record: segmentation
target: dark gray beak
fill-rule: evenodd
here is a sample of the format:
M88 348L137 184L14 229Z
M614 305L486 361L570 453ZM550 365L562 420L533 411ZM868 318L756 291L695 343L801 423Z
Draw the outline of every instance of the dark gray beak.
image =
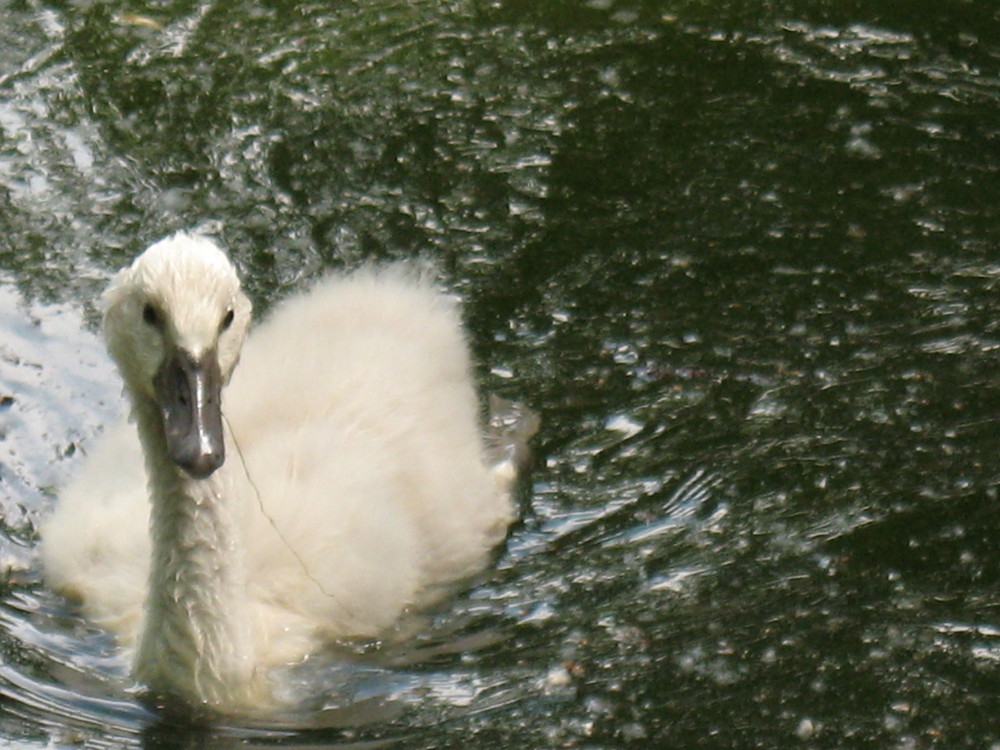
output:
M167 446L172 460L192 477L198 479L206 478L223 464L225 456L221 406L222 380L216 353L210 350L197 362L187 351L175 349L160 368L154 380L155 393L162 415Z

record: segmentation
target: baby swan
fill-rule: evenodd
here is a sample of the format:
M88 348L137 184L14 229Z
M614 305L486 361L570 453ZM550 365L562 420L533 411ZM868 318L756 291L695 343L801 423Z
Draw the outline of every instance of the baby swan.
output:
M487 460L457 303L435 289L433 281L408 266L392 266L328 278L285 302L247 338L252 309L229 259L209 238L181 233L154 244L114 278L102 299L104 337L124 381L134 423L106 432L42 530L42 558L47 578L56 589L80 599L86 616L116 632L123 645L134 650L134 675L154 694L227 712L267 707L274 701L266 676L269 667L298 661L329 639L384 633L406 609L427 604L445 588L482 568L512 519L511 472L492 469Z

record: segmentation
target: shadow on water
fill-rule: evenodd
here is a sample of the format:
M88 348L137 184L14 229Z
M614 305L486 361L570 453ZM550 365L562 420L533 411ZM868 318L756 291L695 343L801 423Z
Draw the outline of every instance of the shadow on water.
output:
M0 488L3 605L0 609L0 740L26 747L414 746L989 747L997 744L1000 641L997 487L997 223L1000 18L990 3L894 5L876 0L839 3L468 2L359 0L330 7L281 3L161 3L147 11L113 4L14 3L0 45ZM297 715L199 729L140 709L114 646L42 586L33 553L34 528L99 427L118 414L117 385L93 335L96 296L111 272L152 239L191 225L217 230L242 270L259 310L323 269L418 254L434 258L463 297L484 390L529 403L544 419L523 515L493 570L446 606L416 622L408 647L358 643L285 676L311 702Z

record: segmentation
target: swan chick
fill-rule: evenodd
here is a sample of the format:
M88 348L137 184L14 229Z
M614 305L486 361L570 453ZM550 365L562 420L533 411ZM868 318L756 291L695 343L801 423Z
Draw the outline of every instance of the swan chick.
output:
M84 614L115 633L133 656L133 674L152 694L225 711L265 708L275 704L267 674L276 666L301 660L333 638L382 635L409 609L428 605L454 584L482 569L513 518L510 466L493 467L482 435L468 351L456 301L438 290L429 275L405 264L367 269L325 279L282 303L250 336L251 307L232 264L220 248L206 237L180 233L154 244L114 277L102 299L106 345L121 374L134 423L108 429L42 529L42 559L47 579L58 590L81 600Z

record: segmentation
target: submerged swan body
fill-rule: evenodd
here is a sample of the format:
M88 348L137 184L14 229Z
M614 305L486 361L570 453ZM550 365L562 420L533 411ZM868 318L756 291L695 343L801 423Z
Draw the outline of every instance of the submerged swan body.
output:
M114 631L135 654L134 675L154 693L230 711L267 705L272 699L265 675L269 667L298 660L331 638L382 634L409 608L428 603L445 588L482 568L512 519L511 474L489 466L478 422L478 406L456 303L436 290L431 280L403 265L329 278L284 303L248 337L251 307L227 258L210 239L179 233L152 246L115 277L103 298L105 339L125 382L135 424L112 429L101 439L42 530L42 557L47 579L56 589L80 599L86 616Z

